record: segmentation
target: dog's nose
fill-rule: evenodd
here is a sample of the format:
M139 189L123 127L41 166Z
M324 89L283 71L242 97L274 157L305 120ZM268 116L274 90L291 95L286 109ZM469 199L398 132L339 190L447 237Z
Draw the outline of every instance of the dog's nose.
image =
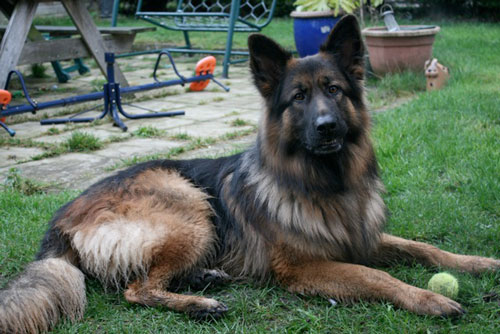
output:
M320 135L328 135L333 133L337 125L337 123L335 117L331 115L322 115L324 116L320 116L316 119L315 126L316 124L316 129Z

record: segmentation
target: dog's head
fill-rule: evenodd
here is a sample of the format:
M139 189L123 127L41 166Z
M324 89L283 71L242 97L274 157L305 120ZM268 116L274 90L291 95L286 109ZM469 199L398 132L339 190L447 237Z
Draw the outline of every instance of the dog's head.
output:
M249 37L250 65L256 86L266 101L268 112L265 117L264 125L269 128L266 137L274 133L273 145L279 146L282 151L292 154L299 152L324 156L338 153L351 141L355 141L357 136L365 125L366 112L363 102L364 48L358 23L354 16L345 16L336 25L317 55L297 59L272 40L261 34L254 34Z

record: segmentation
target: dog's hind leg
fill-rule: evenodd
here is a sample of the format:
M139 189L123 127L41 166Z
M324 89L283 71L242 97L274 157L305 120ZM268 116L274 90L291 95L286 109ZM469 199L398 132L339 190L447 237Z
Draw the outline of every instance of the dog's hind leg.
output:
M177 294L169 291L172 280L178 277L183 277L187 274L198 271L198 267L203 265L210 253L211 248L215 242L211 224L208 220L204 222L199 220L196 224L187 221L174 223L170 223L171 227L168 232L168 236L163 244L155 249L149 269L144 277L138 277L133 283L129 284L124 294L126 299L130 302L150 306L164 306L173 310L187 313L195 318L218 317L227 310L225 305L213 299L197 296Z
M441 250L431 245L425 243L408 240L390 235L384 234L382 238L377 252L373 258L375 264L390 264L401 260L418 262L428 266L440 266L459 270L472 273L478 273L490 270L500 270L500 261L495 259L477 256L464 255L456 254Z
M69 223L61 224L72 238L71 243L79 258L81 267L88 273L98 278L106 285L120 286L122 282L135 279L125 292L125 297L130 302L153 306L162 305L178 311L184 311L199 317L211 314L216 316L226 310L225 306L212 299L193 296L185 296L172 293L170 284L173 279L181 278L206 266L210 261L216 248L217 238L214 224L211 220L213 213L206 193L181 176L174 170L156 169L145 170L128 179L122 180L119 188L114 184L101 186L76 200L67 210Z
M228 309L225 305L213 299L199 296L177 294L173 292L172 280L177 279L184 279L200 271L211 257L216 243L216 235L214 226L211 221L212 212L205 193L177 175L170 173L168 177L170 183L161 190L164 198L161 211L157 211L158 207L154 205L143 211L149 221L164 221L164 237L161 244L156 245L152 251L151 261L145 277L138 277L128 288L125 292L125 298L130 302L151 306L163 306L181 312L185 312L196 318L213 317L218 317Z
M164 306L173 310L186 313L195 318L203 318L212 317L217 318L227 311L227 307L223 304L213 299L191 295L184 295L167 291L170 286L171 279L191 268L186 267L187 263L192 262L192 257L196 251L191 244L188 246L178 243L174 245L166 245L158 256L159 260L151 267L146 278L140 278L128 286L124 294L126 299L130 302L150 306Z
M138 277L127 289L124 294L126 299L130 302L150 306L163 306L181 312L185 312L194 317L201 318L212 316L217 317L228 310L225 305L213 299L197 296L177 294L169 291L172 279L185 276L198 271L197 267L203 265L215 241L211 224L207 219L204 223L201 219L195 224L191 221L171 223L168 235L164 243L156 248L148 271L145 277Z

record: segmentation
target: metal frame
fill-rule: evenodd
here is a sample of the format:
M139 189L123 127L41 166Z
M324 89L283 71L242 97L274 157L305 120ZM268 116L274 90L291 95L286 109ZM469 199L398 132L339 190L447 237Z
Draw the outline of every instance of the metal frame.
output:
M166 29L183 32L186 45L180 48L168 49L171 52L188 53L221 54L221 50L209 50L193 49L189 37L189 31L204 31L227 32L226 45L224 52L223 69L222 77L228 79L229 65L246 61L241 59L232 60L230 56L239 55L249 56L248 52L244 51L236 52L232 50L233 38L234 32L258 32L272 21L277 0L273 0L268 16L262 24L255 24L240 17L240 0L231 0L230 13L186 12L182 12L182 1L178 1L177 12L145 12L141 10L142 6L143 0L139 0L135 16L155 25ZM168 25L154 19L154 17L172 17L176 18L195 17L222 17L229 18L229 24L211 26L201 25L197 27L190 25L183 25L177 22L173 25ZM114 5L115 5L112 22L116 25L116 20L119 0L115 0Z
M10 106L4 109L0 109L0 117L4 117L29 112L35 113L39 110L50 108L103 99L104 101L104 110L98 117L76 117L82 114L82 112L67 118L51 119L45 119L40 121L41 125L69 123L91 122L103 118L108 114L112 117L115 125L119 126L123 131L127 131L127 127L120 118L119 114L130 119L134 119L160 117L167 117L179 115L184 115L184 111L164 112L156 112L136 115L127 113L123 108L121 100L121 95L134 93L142 91L155 89L179 84L183 86L188 83L207 80L211 80L226 91L230 91L228 87L217 81L211 73L202 73L199 75L187 78L181 75L178 71L171 55L167 50L163 50L158 56L153 73L154 82L147 84L120 88L120 84L115 81L115 57L114 53L105 53L105 59L107 66L107 75L108 79L107 83L103 85L103 91L81 95L50 101L38 103L29 96L23 77L19 71L15 70L11 71L8 75L5 90L7 90L12 76L15 74L19 79L26 99L28 104L14 106ZM173 80L164 81L160 81L156 75L161 59L163 55L167 55L174 71L178 78ZM0 126L6 130L12 137L16 132L0 121Z

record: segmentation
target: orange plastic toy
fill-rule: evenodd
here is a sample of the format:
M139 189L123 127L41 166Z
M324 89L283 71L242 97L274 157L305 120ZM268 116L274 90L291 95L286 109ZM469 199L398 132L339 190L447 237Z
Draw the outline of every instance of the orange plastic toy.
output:
M0 109L5 109L7 105L11 102L12 96L10 92L6 90L0 89ZM0 122L4 122L6 121L6 117L0 117Z
M216 64L216 58L213 56L207 56L196 63L195 74L196 76L209 74L213 74ZM190 91L200 91L204 89L209 84L210 80L203 80L205 81L192 82L190 85Z

